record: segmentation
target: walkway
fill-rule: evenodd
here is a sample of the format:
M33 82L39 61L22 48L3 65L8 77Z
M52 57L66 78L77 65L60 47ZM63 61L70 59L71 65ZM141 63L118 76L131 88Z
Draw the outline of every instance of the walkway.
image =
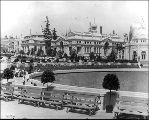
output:
M104 111L97 111L96 115L91 116L84 114L68 112L67 114L66 109L56 111L55 109L45 108L40 107L36 107L29 105L22 104L18 104L17 101L9 101L11 102L0 101L1 103L1 118L12 118L13 115L15 119L29 118L32 119L88 119L112 119L114 117L114 113L107 113Z

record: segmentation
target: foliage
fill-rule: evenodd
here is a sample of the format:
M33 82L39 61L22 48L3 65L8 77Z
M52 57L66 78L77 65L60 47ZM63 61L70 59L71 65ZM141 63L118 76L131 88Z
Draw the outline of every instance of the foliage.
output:
M106 55L107 50L109 47L109 43L107 41L104 45L104 54Z
M57 36L55 28L54 27L53 34L53 39L56 40L57 38Z
M41 76L41 82L44 84L50 82L51 82L51 83L55 81L55 77L53 71L49 70L46 70L46 72L45 70Z
M31 51L31 55L34 55L34 48L32 48Z
M17 58L12 62L18 62L20 60Z
M14 77L13 71L8 68L6 68L3 73L3 78L7 79L7 82L9 78L10 79Z
M15 66L13 65L11 65L10 70L15 70Z
M108 74L104 77L103 82L102 84L103 88L108 89L111 91L112 90L116 90L120 89L120 85L118 77L114 74Z
M92 52L89 54L90 60L94 60L95 58L94 52Z
M108 89L110 90L110 95L109 104L110 106L111 96L111 90L117 90L120 89L120 85L118 77L114 74L108 74L104 77L103 82L102 84L103 88Z
M113 49L110 54L107 58L108 61L113 62L117 59L117 56L115 52L114 51Z
M28 70L28 74L32 73L33 69L33 67L30 63Z
M123 50L124 48L121 44L117 44L116 47L117 52Z
M57 57L61 59L63 55L63 51L59 50L57 53Z
M38 48L37 55L38 56L42 56L44 52L41 48L39 50Z
M74 60L77 60L77 55L76 50L72 50L70 53L70 59L73 63Z
M30 53L30 50L28 50L27 55L31 54Z
M35 62L34 61L31 57L30 62L31 63Z
M68 56L65 52L63 56L63 57L67 59L68 57Z
M23 50L19 50L21 51L19 52L22 56L23 55L25 54Z

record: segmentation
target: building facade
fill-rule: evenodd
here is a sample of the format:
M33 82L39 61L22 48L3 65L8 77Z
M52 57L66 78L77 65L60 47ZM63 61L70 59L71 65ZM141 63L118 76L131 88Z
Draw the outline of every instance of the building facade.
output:
M112 49L116 51L117 53L117 59L124 59L125 57L125 51L124 47L126 42L125 43L125 39L120 37L113 31L113 33L108 35L102 33L102 26L100 26L100 33L98 33L97 29L97 25L95 23L93 24L90 23L90 26L88 32L82 32L84 33L79 32L75 32L69 31L65 38L65 41L63 41L63 49L65 53L67 53L68 57L70 55L70 51L73 49L75 49L77 52L78 56L84 56L88 58L90 53L93 52L94 52L95 55L99 55L104 58L108 56L111 53ZM124 49L119 50L118 51L117 46L120 46ZM105 46L107 46L107 50L105 52Z
M1 52L10 52L11 54L11 52L15 53L19 53L19 52L21 49L21 43L22 45L21 41L22 42L21 38L16 38L18 37L15 38L11 36L8 38L6 35L5 38L1 38Z
M149 52L148 49L149 46L148 41L148 29L144 26L138 23L136 24L131 25L129 34L130 34L129 38L129 42L126 45L126 47L127 59L132 60L136 60L142 62L142 63L147 62L148 62L148 56L149 58L148 53Z
M30 51L30 53L32 49L35 49L35 53L36 55L39 49L43 50L44 53L42 54L46 55L45 43L44 36L45 35L31 35L29 36L25 36L23 40L22 39L22 44L21 45L24 52L27 53ZM58 36L56 40L53 40L52 38L51 42L51 46L54 50L55 47L57 51L60 50L60 41L64 41L64 38L59 36Z

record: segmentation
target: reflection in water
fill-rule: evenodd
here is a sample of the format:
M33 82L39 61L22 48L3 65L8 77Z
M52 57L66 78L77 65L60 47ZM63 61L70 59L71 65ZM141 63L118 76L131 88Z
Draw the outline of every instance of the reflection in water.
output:
M103 79L105 75L109 73L113 73L117 75L119 79L120 83L120 90L123 91L141 92L143 92L147 93L148 91L148 72L146 71L135 71L129 72L131 71L126 71L124 72L95 72L77 73L62 74L58 74L56 75L56 79L55 83L76 86L84 87L95 88L103 89L102 84ZM33 78L35 79L39 79L40 81L40 77Z

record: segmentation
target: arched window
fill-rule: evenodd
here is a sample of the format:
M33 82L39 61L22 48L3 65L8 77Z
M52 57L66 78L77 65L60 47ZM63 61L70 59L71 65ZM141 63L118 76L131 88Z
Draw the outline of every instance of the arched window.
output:
M141 54L142 59L145 60L146 56L146 52L144 51L142 51Z

